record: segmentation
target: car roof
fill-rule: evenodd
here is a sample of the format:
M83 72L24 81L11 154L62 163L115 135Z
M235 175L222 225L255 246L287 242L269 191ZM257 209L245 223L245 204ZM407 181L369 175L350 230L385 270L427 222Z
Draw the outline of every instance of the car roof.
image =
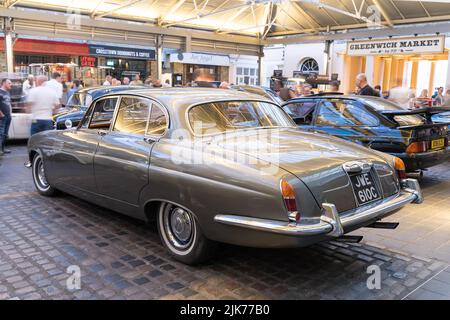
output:
M77 93L87 93L93 95L101 93L117 92L118 91L124 90L141 89L145 87L141 86L134 86L124 85L120 85L118 86L103 86L89 87L83 88L78 90Z
M215 101L246 100L264 101L273 103L272 101L259 95L249 93L235 90L212 88L185 87L181 88L149 88L138 90L133 90L133 94L135 94L149 97L159 101L168 106L179 107L187 106Z

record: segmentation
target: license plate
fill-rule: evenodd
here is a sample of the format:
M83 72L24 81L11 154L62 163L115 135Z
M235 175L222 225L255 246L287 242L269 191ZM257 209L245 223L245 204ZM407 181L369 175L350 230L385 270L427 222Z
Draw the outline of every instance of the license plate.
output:
M369 172L350 176L352 186L359 206L369 203L382 198L379 192L372 176Z
M444 139L445 138L441 138L441 139L432 140L431 143L431 149L438 149L443 148L445 144Z

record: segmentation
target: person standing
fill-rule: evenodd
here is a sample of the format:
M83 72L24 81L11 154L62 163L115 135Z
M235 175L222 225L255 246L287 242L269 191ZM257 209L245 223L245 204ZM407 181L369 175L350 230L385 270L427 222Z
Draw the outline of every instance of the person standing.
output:
M312 85L308 83L305 83L303 86L303 95L301 96L305 97L309 96L313 94L312 89Z
M12 86L12 82L8 79L2 79L0 83L0 156L10 152L10 150L5 149L6 140L8 136L9 129L11 121L11 100L9 91L10 91Z
M22 85L22 91L25 96L27 96L29 92L29 90L35 87L35 80L33 75L31 73L29 76L28 74L27 80L24 81Z
M46 81L45 84L46 87L53 91L57 98L60 105L62 98L63 94L63 90L62 79L61 74L57 72L53 72L51 76L52 79L50 81ZM38 85L37 80L36 82L36 88Z
M438 94L434 97L434 101L433 105L436 106L440 106L444 104L445 99L443 94L444 90L444 88L443 87L439 87L437 93Z
M154 88L161 88L162 86L162 84L160 80L158 79L157 79L153 81L152 86Z
M39 132L53 129L53 124L52 117L55 110L59 104L59 99L51 86L46 85L46 76L38 76L36 80L36 87L30 90L28 98L28 103L31 108L32 119L31 132L31 136Z
M448 89L447 88L446 93L444 97L444 101L445 99L444 103L447 105L450 104L450 89Z
M78 91L80 88L80 80L75 79L72 84L71 88L68 91L68 95L67 93L68 99L69 101L71 97L76 91Z
M112 82L112 77L111 75L107 75L105 78L105 81L103 82L103 86L111 86Z
M358 89L357 95L370 96L379 97L380 93L376 90L371 87L368 83L367 78L365 74L362 73L357 75L356 80L356 85Z
M124 77L122 82L124 86L125 85L130 85L130 79L128 77Z
M139 86L143 85L143 83L140 79L140 75L138 74L136 74L130 84L132 86Z
M287 101L296 97L295 91L290 87L285 87L283 83L281 81L280 85L280 89L278 94L280 98L284 101Z

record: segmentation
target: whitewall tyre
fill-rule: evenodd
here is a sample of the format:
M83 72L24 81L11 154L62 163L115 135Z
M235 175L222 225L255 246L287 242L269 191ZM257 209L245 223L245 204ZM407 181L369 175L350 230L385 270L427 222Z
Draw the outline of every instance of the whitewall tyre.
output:
M55 193L55 189L52 187L50 185L47 181L45 173L44 165L42 156L40 154L36 154L33 159L32 162L32 168L31 166L32 171L33 181L38 192L43 195L48 196L53 196Z
M214 254L217 244L214 242L204 237L193 214L185 209L170 203L162 203L159 209L157 219L158 231L164 245L175 259L187 264L198 264L206 261Z

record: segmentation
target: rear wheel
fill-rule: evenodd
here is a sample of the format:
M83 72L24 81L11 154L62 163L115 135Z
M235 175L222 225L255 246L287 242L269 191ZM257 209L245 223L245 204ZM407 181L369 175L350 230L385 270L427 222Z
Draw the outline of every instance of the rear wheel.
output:
M175 258L180 261L187 264L197 264L205 261L213 255L216 247L216 243L206 238L205 238L192 213L180 207L170 203L163 203L159 209L157 220L159 234L164 245Z
M48 196L52 196L54 195L56 190L52 187L51 187L46 178L43 160L42 156L40 154L36 154L33 159L32 164L32 171L33 181L38 192L43 195Z

